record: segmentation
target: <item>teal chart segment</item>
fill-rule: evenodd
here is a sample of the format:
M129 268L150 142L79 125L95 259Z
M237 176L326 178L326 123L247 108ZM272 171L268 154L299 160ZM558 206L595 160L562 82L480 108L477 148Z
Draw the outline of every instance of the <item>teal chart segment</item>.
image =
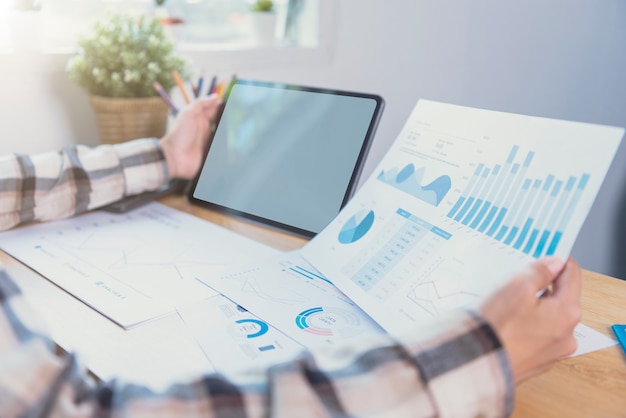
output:
M329 327L325 328L312 326L311 323L311 319L316 315L318 315L324 312L323 308L319 307L315 307L304 311L297 315L296 320L295 320L298 327L306 332L312 333L314 334L328 336L332 335L332 332Z
M433 206L437 206L441 203L451 187L451 178L447 175L440 176L428 184L423 185L424 180L425 168L421 167L416 170L414 164L410 163L400 169L399 167L395 167L388 171L382 170L377 179L382 182L392 186L413 196Z
M298 328L307 333L327 337L338 335L343 337L361 334L363 326L359 317L353 312L338 308L332 307L321 307L317 306L303 311L296 316L295 321Z
M240 331L249 339L257 338L265 334L269 331L269 326L265 322L255 319L242 319L234 321L241 326Z
M536 151L528 151L524 157L518 160L519 146L515 145L511 149L507 159L501 164L496 164L492 167L479 163L476 167L464 191L448 213L448 217L515 249L537 258L547 255L553 255L584 191L590 177L589 173L567 176L560 179L552 173L540 178L533 178L526 175L531 166Z
M374 222L375 218L375 213L370 210L361 210L351 217L348 220L342 227L338 237L339 242L343 244L350 244L357 241L367 234Z

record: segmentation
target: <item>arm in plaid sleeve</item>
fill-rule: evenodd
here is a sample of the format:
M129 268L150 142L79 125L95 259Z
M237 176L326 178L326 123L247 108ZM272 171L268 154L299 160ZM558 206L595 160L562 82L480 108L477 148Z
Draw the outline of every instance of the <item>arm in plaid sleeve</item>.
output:
M424 330L417 330L401 344L386 337L376 341L361 341L356 345L327 348L304 353L293 361L266 369L250 370L246 385L238 385L219 376L204 376L195 381L178 384L161 394L124 382L93 383L72 355L56 356L52 342L40 328L34 314L5 270L0 267L0 416L189 416L299 416L507 416L512 409L513 383L505 352L491 327L478 315L459 312L446 319L440 318ZM60 152L31 157L11 156L0 160L0 228L5 229L22 222L64 217L108 203L125 195L158 188L168 180L167 168L159 143L155 140L138 140L123 144L96 148L74 147Z
M124 196L157 189L168 181L167 165L159 141L155 139L139 139L117 145L103 145L93 148L82 146L70 146L58 152L50 152L32 156L16 154L0 158L0 230L7 229L21 223L37 220L47 220L68 217L118 200Z
M513 383L504 351L491 327L477 315L459 312L450 317L437 319L425 330L416 330L413 337L400 344L384 336L376 341L359 341L358 345L331 347L304 353L297 359L268 369L250 370L245 385L237 385L219 376L205 376L191 382L178 384L161 393L123 382L94 383L89 381L85 372L71 355L59 356L54 354L52 342L37 327L33 313L5 270L0 270L0 417L74 416L79 417L135 416L192 417L297 417L346 416L399 417L432 416L474 416L495 417L508 415L512 409Z

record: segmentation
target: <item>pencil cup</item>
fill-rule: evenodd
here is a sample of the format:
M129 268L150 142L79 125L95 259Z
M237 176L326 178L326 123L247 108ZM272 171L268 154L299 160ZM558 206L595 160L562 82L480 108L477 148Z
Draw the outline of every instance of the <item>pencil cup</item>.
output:
M96 116L101 143L112 144L123 142L131 139L153 137L160 138L165 134L167 126L169 109L160 97L134 98L113 98L97 96L90 96L90 102Z

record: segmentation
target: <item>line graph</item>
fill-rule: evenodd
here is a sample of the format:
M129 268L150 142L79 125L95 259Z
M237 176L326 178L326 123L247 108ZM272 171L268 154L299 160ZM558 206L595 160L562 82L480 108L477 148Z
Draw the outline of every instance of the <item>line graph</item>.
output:
M479 293L471 289L471 284L464 283L462 279L462 274L465 267L463 263L455 259L446 259L439 257L431 263L431 266L421 273L418 283L408 292L407 297L427 314L433 317L456 308L465 306L477 300Z
M35 225L3 234L3 249L28 264L40 273L121 326L128 328L173 310L176 304L211 296L216 293L198 281L199 277L222 274L231 263L250 260L275 253L272 249L197 218L153 202L147 206L125 214L94 212L63 221Z

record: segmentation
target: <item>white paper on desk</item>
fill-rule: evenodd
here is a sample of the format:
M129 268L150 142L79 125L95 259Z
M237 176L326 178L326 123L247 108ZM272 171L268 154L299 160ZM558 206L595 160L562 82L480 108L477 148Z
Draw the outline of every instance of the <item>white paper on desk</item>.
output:
M114 214L106 212L94 212L65 220L29 226L0 234L0 246L7 252L115 322L127 329L175 310L175 306L188 301L198 300L214 295L213 291L197 281L198 276L217 276L224 272L228 265L276 254L276 250L193 216L155 202L124 214Z
M450 309L476 304L511 274L536 258L549 254L566 258L604 179L625 129L481 110L420 100L399 136L372 175L333 221L300 251L303 256L390 333L396 333Z
M577 350L570 356L573 357L585 354L613 346L617 344L617 341L579 322L574 331L574 337L576 338L578 345Z
M337 343L371 335L380 335L384 332L372 319L309 264L296 252L289 252L260 261L236 267L221 277L201 278L202 281L304 346L309 347Z
M52 282L31 271L16 261L10 260L12 271L16 273L13 277L31 307L36 310L44 321L52 339L65 350L76 354L79 361L98 377L105 380L116 378L144 385L156 391L164 390L174 383L195 378L204 373L212 373L214 369L196 342L189 334L183 322L175 312L129 330L124 329L60 288Z
M254 380L257 376L248 372L255 370L265 374L266 370L261 366L267 366L292 359L305 349L304 347L275 328L222 295L216 296L176 308L185 325L217 372L240 382L246 378Z

